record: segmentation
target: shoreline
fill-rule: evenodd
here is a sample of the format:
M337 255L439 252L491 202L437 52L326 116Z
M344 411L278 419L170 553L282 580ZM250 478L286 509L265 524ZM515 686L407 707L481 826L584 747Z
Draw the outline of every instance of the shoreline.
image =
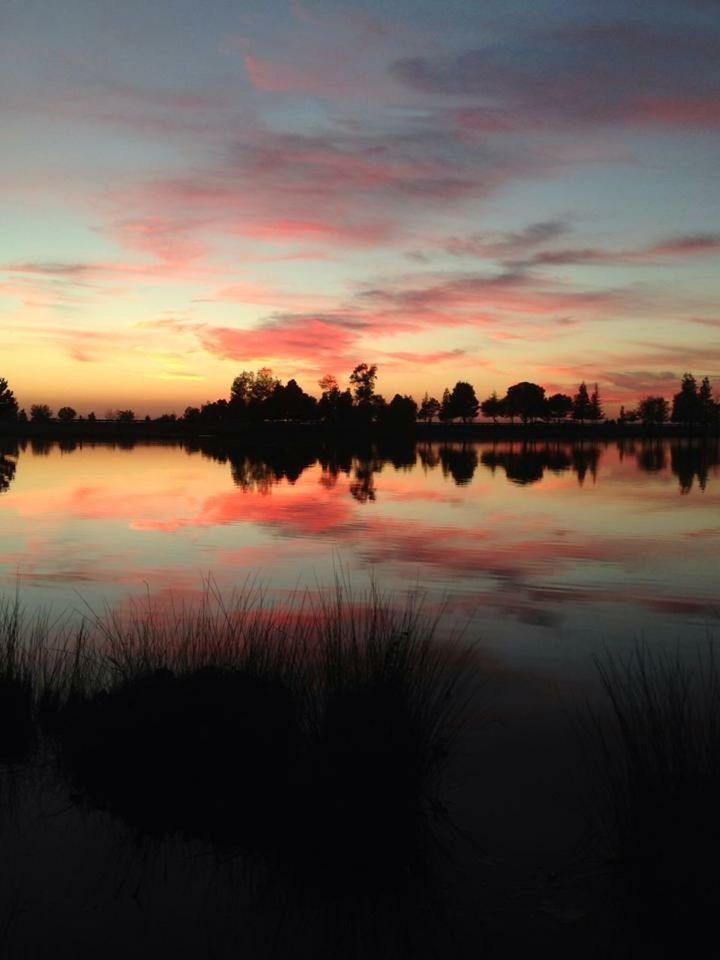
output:
M0 440L115 441L141 442L145 440L191 441L210 438L237 441L249 440L254 442L335 440L345 443L355 440L380 439L385 442L479 442L592 441L685 439L690 440L718 440L720 432L715 426L690 426L682 424L649 425L611 421L581 424L572 422L556 423L537 422L522 424L480 422L468 423L418 423L406 430L388 430L375 425L364 428L331 423L266 421L258 422L224 421L201 425L162 421L137 421L130 423L84 420L67 423L54 421L47 423L0 423Z

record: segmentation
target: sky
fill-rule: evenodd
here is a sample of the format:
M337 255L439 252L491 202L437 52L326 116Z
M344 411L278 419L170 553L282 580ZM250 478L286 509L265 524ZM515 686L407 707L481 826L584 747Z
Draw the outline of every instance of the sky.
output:
M609 413L652 393L671 396L685 370L720 381L720 0L527 0L354 0L202 0L0 0L0 369L22 404L70 405L82 412L128 407L153 415L227 396L235 374L265 366L317 395L319 378L333 373L342 383L358 362L376 363L380 393L435 394L463 379L472 383L481 398L523 379L566 392L596 381Z

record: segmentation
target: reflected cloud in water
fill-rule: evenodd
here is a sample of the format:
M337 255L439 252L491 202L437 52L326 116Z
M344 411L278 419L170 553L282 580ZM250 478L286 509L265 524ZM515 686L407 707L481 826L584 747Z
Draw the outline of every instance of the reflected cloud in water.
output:
M39 444L0 449L0 578L11 589L18 576L33 587L33 602L63 602L77 607L77 589L88 603L120 602L131 593L191 590L210 571L222 590L254 576L264 579L276 600L301 585L330 586L339 566L360 586L372 574L385 590L400 593L422 588L450 619L474 614L484 636L518 639L554 635L575 642L591 625L601 634L620 629L636 637L653 628L669 634L679 622L714 630L717 618L720 483L718 443L645 441L611 443L384 444L288 444L269 447L231 446L218 441L134 446Z

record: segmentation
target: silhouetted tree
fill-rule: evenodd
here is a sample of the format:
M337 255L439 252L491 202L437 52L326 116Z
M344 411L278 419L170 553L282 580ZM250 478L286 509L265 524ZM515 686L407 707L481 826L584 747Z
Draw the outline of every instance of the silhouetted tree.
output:
M453 416L450 390L446 387L443 392L440 410L438 415L441 422L448 422L452 420Z
M590 398L590 409L589 420L598 421L604 419L604 414L600 397L597 383L596 383L592 394Z
M134 422L136 418L133 410L130 409L116 410L113 419L120 423L129 423Z
M685 373L682 378L679 392L674 395L671 415L672 421L694 425L700 418L701 412L696 379L691 373Z
M530 420L541 418L545 415L546 409L544 388L534 383L523 381L508 388L506 396L506 404L511 409L526 423Z
M213 401L209 401L202 405L200 409L200 420L203 422L216 422L226 420L233 419L238 415L237 410L232 404L223 398Z
M395 394L391 401L379 412L379 422L383 427L399 430L407 430L414 426L417 416L417 405L411 396Z
M355 401L357 405L369 404L373 400L375 392L375 385L377 377L377 366L365 363L361 363L354 368L349 377L350 382L353 392Z
M439 401L435 398L429 396L426 392L420 406L418 414L418 418L427 422L432 422L433 418L439 415L441 406Z
M647 425L652 425L665 423L668 419L669 411L669 403L665 398L658 396L648 396L641 401L638 407L638 412L641 420Z
M70 422L76 419L77 413L75 409L68 406L64 406L59 409L57 415L59 420L65 422Z
M702 380L698 393L699 419L702 423L706 425L712 422L715 416L716 405L713 399L712 387L707 376Z
M242 419L247 416L253 419L261 419L264 414L264 406L272 396L276 388L280 384L280 380L272 375L272 370L266 366L255 372L249 371L243 371L232 381L227 414L228 418Z
M477 416L480 406L472 385L466 382L459 381L454 386L447 403L446 418L451 419L460 418L465 424ZM445 394L442 401L445 406Z
M284 387L280 382L276 385L272 394L263 405L264 416L268 419L293 420L309 420L314 418L317 402L315 398L304 392L293 378Z
M562 420L566 418L571 414L573 407L573 399L569 396L561 393L557 393L547 398L547 415L554 420Z
M322 393L317 406L317 413L321 419L334 423L346 422L351 415L353 403L351 393L349 389L341 391L335 377L331 375L325 375L319 382Z
M0 421L13 421L17 419L18 415L18 404L13 392L10 388L6 379L0 377Z
M573 403L572 416L574 420L578 420L582 422L591 418L592 410L591 402L585 382L582 382L579 387L573 399Z
M34 422L47 422L51 420L53 415L52 409L46 404L33 404L30 409L30 419Z
M96 414L92 411L88 413L87 418L88 422L95 423L96 421Z
M492 419L495 424L497 422L498 417L502 415L503 406L502 402L494 390L493 393L480 404L480 409L484 417Z

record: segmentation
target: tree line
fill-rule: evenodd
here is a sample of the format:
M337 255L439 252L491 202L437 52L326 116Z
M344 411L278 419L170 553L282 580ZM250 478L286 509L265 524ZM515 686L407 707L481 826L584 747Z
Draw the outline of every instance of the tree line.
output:
M526 381L512 384L501 397L495 392L480 402L472 384L462 381L444 390L441 400L426 394L419 404L410 396L396 393L389 402L376 392L377 364L360 363L352 371L344 388L333 375L325 375L318 383L321 393L319 399L305 392L293 378L284 384L266 367L253 371L243 371L232 381L229 397L207 402L200 406L188 406L179 418L174 412L155 419L161 422L179 422L198 425L221 422L300 421L321 421L342 425L366 426L373 423L383 427L404 428L417 422L471 422L480 415L496 423L501 419L526 423L538 421L555 422L570 420L584 424L602 421L605 415L597 383L591 391L583 381L573 395L558 393L546 396L545 387ZM660 396L647 396L633 409L620 408L619 421L623 423L642 422L648 426L670 421L691 426L717 424L720 417L720 404L715 400L709 379L705 376L699 384L692 374L686 372L671 402ZM19 407L13 392L5 379L0 378L0 421L47 423L53 420L70 423L81 418L73 407L63 406L55 414L47 404L32 404L29 415ZM134 410L109 410L103 419L126 423L136 422ZM92 422L98 418L91 412L85 419Z

